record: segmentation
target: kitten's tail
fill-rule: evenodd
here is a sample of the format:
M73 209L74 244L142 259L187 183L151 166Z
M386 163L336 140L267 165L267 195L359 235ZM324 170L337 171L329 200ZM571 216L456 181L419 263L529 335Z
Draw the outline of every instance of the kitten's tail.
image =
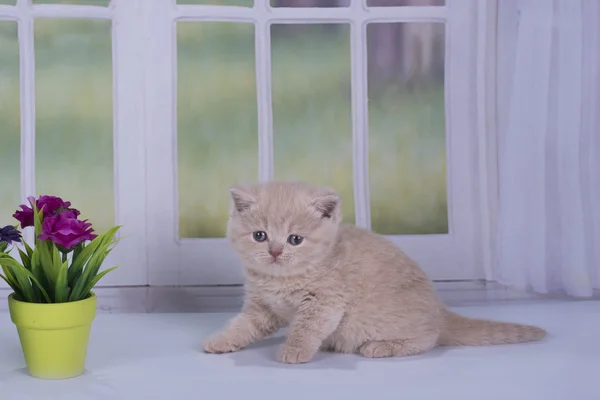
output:
M546 335L546 331L538 327L513 323L491 321L487 320L467 318L448 310L444 310L445 325L438 339L438 346L478 346L517 343L535 341L543 339Z

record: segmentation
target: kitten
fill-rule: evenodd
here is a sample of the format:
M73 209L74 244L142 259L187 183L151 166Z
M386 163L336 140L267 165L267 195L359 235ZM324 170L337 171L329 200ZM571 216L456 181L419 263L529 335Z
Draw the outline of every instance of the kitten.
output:
M242 312L232 319L224 330L204 342L204 351L211 353L225 353L239 350L287 325L290 329L285 343L278 353L278 360L284 363L302 363L310 361L319 350L361 354L366 357L410 356L425 352L435 346L468 345L474 346L524 342L542 339L547 333L539 327L467 318L446 309L435 293L431 282L422 270L395 245L382 236L354 226L341 224L341 200L335 191L297 182L270 182L254 186L231 188L232 207L228 224L228 237L244 264L246 296Z

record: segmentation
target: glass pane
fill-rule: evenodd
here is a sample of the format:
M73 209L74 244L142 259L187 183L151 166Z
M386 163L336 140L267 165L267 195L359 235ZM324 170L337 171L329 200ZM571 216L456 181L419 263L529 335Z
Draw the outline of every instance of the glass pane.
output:
M19 77L19 54L17 34L17 23L13 21L0 21L0 124L1 128L0 137L0 178L2 176L0 194L0 227L18 222L11 217L20 203L20 92Z
M111 0L32 0L32 4L57 4L78 5L101 6L108 6Z
M402 6L445 6L445 0L367 0L367 5L370 7L379 7Z
M253 7L255 1L251 0L176 0L178 5L213 5L230 6Z
M272 87L274 130L274 171L276 179L303 180L314 184L327 185L336 189L343 198L343 211L345 222L354 223L354 210L352 156L350 30L348 25L337 24L291 25L272 25Z
M444 90L444 25L432 23L383 23L369 25L367 29L368 50L369 124L369 173L372 229L383 234L428 234L448 232L448 216L446 194L446 174Z
M179 233L181 238L225 237L229 198L228 186L237 183L256 182L258 175L258 140L254 42L254 24L222 22L178 22L177 27L178 53L178 141Z
M49 19L37 19L35 23L36 103L36 182L38 194L56 195L72 202L74 207L81 210L83 217L88 218L98 232L104 231L115 223L113 191L113 137L111 23L105 20Z
M270 0L271 7L291 7L293 8L304 7L329 8L334 7L348 7L350 4L350 0Z

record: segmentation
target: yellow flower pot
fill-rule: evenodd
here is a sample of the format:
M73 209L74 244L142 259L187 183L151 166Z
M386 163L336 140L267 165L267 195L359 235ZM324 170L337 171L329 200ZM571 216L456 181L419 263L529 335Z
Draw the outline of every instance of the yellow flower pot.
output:
M81 301L49 304L29 303L15 300L12 293L9 297L9 307L11 318L17 328L28 371L34 377L44 379L63 379L75 377L82 374L84 370L91 325L96 315L96 297L94 293L89 297Z

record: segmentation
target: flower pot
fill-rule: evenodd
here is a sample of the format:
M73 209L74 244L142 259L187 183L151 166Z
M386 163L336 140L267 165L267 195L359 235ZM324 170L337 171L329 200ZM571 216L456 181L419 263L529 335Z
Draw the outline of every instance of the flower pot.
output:
M82 374L84 370L91 325L96 315L96 297L94 293L89 297L81 301L49 304L29 303L15 300L12 293L9 297L9 307L11 318L17 328L28 371L34 377L44 379L63 379L75 377Z

